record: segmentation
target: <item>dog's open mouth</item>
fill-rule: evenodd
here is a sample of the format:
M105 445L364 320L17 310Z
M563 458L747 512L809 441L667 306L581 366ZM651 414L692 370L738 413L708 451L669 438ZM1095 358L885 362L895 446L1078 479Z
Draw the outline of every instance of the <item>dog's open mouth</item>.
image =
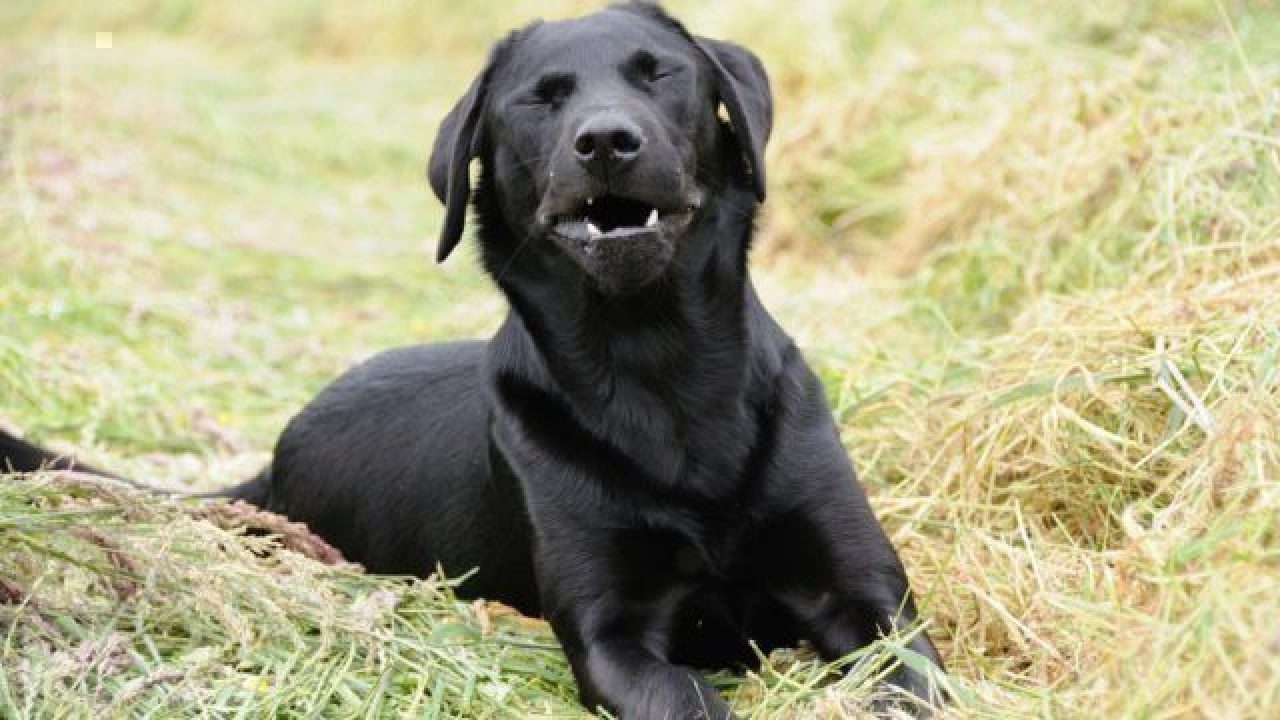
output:
M622 237L656 231L663 216L658 208L641 201L610 194L595 198L587 198L571 213L557 216L554 223L557 231L564 235L590 240L607 237Z
M656 279L665 270L673 255L676 242L693 217L693 206L673 211L666 210L642 200L611 194L584 198L571 210L550 217L551 238L604 290L614 292L636 289Z

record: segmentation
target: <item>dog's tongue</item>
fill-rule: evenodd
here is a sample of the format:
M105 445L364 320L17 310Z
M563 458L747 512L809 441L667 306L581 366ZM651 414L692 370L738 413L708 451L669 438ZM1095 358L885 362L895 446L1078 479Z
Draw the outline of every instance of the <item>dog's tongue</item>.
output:
M586 222L586 231L592 236L608 235L619 230L651 228L657 226L660 218L657 208L644 202L611 194L607 194L599 197L588 197L579 209L582 217Z
M602 230L595 220L589 215L585 222L585 231L590 238L605 236L610 236L621 233L626 234L636 231L641 231L656 228L659 218L659 214L656 208L651 208L643 226L620 224L610 228L608 224L604 224L606 229Z

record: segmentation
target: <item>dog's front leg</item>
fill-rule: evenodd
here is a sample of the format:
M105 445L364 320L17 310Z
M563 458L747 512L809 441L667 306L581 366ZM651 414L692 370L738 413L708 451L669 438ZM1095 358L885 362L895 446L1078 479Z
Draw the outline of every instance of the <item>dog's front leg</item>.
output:
M637 579L618 577L619 568L593 562L579 554L557 553L543 545L540 554L540 582L543 586L544 610L566 653L578 683L582 704L591 709L604 708L623 720L727 720L735 717L729 706L696 670L669 662L666 657L671 609L673 605L670 595L640 599L617 588L637 585ZM547 566L570 557L574 560L571 574L566 566Z
M793 400L781 410L773 460L767 482L775 507L783 508L763 534L759 556L767 584L800 622L802 633L827 661L839 660L889 634L910 634L906 647L943 672L941 657L919 623L907 576L896 551L873 512L839 440L817 378L806 368L791 376ZM886 677L888 684L932 704L941 698L928 673L900 663Z
M941 657L920 624L905 572L893 548L857 487L850 471L847 481L832 484L823 502L797 510L773 528L769 578L779 597L800 623L802 635L810 641L825 661L839 660L887 635L900 634L909 637L905 646L943 673ZM898 663L885 678L888 685L933 705L942 699L929 673L919 671L919 664Z
M730 720L734 717L728 705L694 669L674 665L657 656L642 646L636 638L622 636L609 639L590 640L578 656L569 655L579 685L582 703L589 708L603 707L624 720Z
M590 709L602 708L623 720L728 720L735 717L729 706L697 671L668 661L676 612L688 591L673 566L670 542L635 520L638 500L624 502L600 490L608 486L578 468L561 466L547 460L561 453L536 445L512 423L499 425L497 437L504 458L520 477L535 533L534 559L542 612L550 623L572 667L583 704Z
M768 539L760 554L766 583L798 622L801 636L810 642L825 661L838 661L886 636L897 634L909 636L906 647L943 672L942 660L926 633L918 625L919 619L904 570L894 550L858 489L850 470L847 480L831 483L811 501L772 523L763 536ZM941 699L928 672L919 672L919 663L898 663L884 679L888 685L932 705Z

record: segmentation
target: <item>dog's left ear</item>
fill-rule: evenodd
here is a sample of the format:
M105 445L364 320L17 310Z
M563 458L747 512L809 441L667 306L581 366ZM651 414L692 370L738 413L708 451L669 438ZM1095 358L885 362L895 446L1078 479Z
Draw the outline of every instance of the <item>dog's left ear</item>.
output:
M728 112L730 122L744 154L746 163L751 175L752 186L758 200L763 202L766 193L764 152L773 122L772 96L767 74L761 62L753 53L736 44L697 36L694 40L715 69L718 95Z

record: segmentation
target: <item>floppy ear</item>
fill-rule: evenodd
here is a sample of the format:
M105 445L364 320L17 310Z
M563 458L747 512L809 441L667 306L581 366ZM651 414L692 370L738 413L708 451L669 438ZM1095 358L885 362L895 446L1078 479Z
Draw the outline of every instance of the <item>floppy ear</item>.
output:
M487 99L488 85L499 50L497 46L491 53L485 66L466 92L441 122L429 161L427 175L433 191L445 206L445 217L437 249L437 262L443 262L457 245L461 239L465 225L467 208L471 192L469 163L479 152L482 141L482 117Z
M695 42L708 59L716 72L717 92L728 113L730 123L738 140L751 176L753 189L758 200L763 201L766 193L764 151L772 126L772 97L767 74L760 60L751 52L736 44L696 36Z

